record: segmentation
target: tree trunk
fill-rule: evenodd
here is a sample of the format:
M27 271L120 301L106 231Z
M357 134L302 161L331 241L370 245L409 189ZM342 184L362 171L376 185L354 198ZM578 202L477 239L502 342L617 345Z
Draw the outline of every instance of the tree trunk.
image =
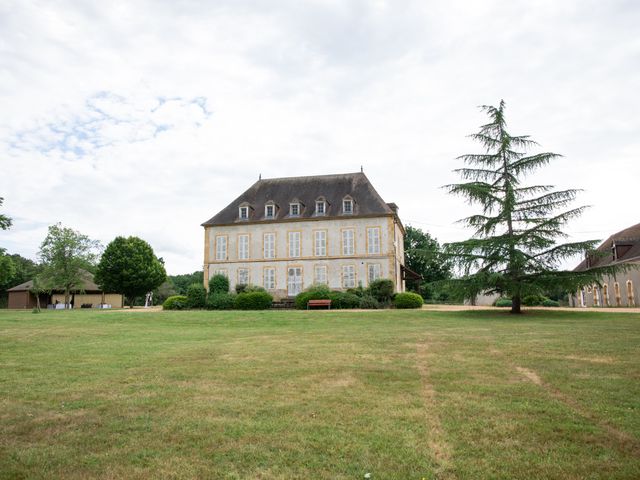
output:
M129 303L130 309L133 309L134 307L135 297L131 297Z
M64 309L68 309L69 307L69 289L65 289L65 304Z
M521 298L519 294L517 295L512 296L512 308L510 313L513 314L521 314Z

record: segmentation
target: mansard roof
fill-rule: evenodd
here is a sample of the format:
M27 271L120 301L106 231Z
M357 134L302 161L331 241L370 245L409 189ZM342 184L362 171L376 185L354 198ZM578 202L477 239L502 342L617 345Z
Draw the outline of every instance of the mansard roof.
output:
M354 173L296 177L289 177L259 180L226 207L201 225L203 226L230 225L241 223L253 223L265 221L281 221L289 219L289 204L296 199L301 203L301 212L295 219L319 218L315 211L315 200L322 196L327 203L325 214L319 217L325 219L382 215L389 216L397 214L382 199L363 172ZM274 218L265 219L265 204L271 201L278 206ZM249 220L239 220L239 206L244 203L251 205ZM353 200L353 214L342 213L342 200L348 196Z
M598 254L590 257L589 263L586 258L574 269L580 271L595 267L600 267L619 263L632 262L640 262L640 222L612 235L600 245L597 249ZM617 253L615 259L612 250L615 245L617 248Z

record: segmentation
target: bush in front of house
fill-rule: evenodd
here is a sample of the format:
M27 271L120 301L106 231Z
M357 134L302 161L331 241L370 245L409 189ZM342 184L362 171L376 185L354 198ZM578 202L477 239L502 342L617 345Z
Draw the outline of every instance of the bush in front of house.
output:
M332 301L331 308L342 309L350 309L359 308L360 304L360 297L352 293L335 291L331 291L328 298Z
M512 306L512 300L508 298L498 298L495 302L495 306L498 307L506 307L511 308Z
M378 279L370 283L368 288L369 294L382 304L388 304L391 300L394 293L394 284L392 280L388 279Z
M527 306L538 306L542 305L545 300L548 300L548 298L542 295L526 295L522 300L522 305Z
M227 293L213 293L208 296L207 303L207 309L214 310L229 310L233 309L235 305L236 295Z
M364 309L378 309L380 308L380 304L373 296L364 294L360 299L359 308Z
M206 304L207 297L207 293L205 288L202 284L194 283L189 286L186 293L188 308L195 309L200 309L205 308Z
M229 282L228 278L224 275L220 274L215 274L210 278L209 283L209 294L225 293L229 293Z
M182 310L188 308L188 300L186 296L180 295L174 295L167 298L163 304L163 310Z
M306 309L308 301L311 300L330 299L330 294L332 293L328 286L324 284L315 284L317 285L312 285L302 292L295 297L295 304L297 309Z
M266 290L262 287L250 284L237 284L235 288L237 294L243 293L260 292L266 292Z
M273 297L268 293L264 291L254 291L252 292L244 292L237 295L235 299L234 306L236 309L243 310L263 310L271 308L273 301Z
M394 304L396 308L400 309L421 308L424 303L423 298L418 294L410 292L405 292L396 294L394 298Z
M542 302L542 306L545 307L559 307L560 305L558 301L552 300L547 298Z

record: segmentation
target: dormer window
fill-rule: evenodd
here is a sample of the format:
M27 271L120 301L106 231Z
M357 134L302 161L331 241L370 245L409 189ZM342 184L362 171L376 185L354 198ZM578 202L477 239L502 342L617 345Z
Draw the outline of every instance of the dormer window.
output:
M353 214L353 200L348 197L343 199L343 213L346 214Z
M265 205L265 218L270 219L271 219L275 218L275 205L273 204L269 204Z
M240 220L248 220L249 218L249 207L247 206L243 206L239 207L239 216Z
M326 213L326 201L322 199L316 201L316 203L315 214L319 216L324 216Z
M289 214L291 217L295 217L300 216L300 212L301 208L300 207L300 203L290 203L290 210Z

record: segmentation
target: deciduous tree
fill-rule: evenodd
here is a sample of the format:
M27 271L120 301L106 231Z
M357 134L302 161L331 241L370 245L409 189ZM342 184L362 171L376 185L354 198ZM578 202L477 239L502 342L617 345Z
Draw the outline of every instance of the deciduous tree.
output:
M156 289L166 280L166 273L162 260L156 257L152 248L147 242L137 237L131 236L127 237L116 237L106 248L98 265L95 277L96 283L105 291L111 291L124 294L132 308L136 298Z
M40 247L38 255L41 261L43 270L40 276L42 288L51 289L63 289L65 294L65 308L68 308L70 292L74 290L82 290L86 272L92 270L98 255L100 243L70 228L64 227L59 223L49 227L47 235Z

